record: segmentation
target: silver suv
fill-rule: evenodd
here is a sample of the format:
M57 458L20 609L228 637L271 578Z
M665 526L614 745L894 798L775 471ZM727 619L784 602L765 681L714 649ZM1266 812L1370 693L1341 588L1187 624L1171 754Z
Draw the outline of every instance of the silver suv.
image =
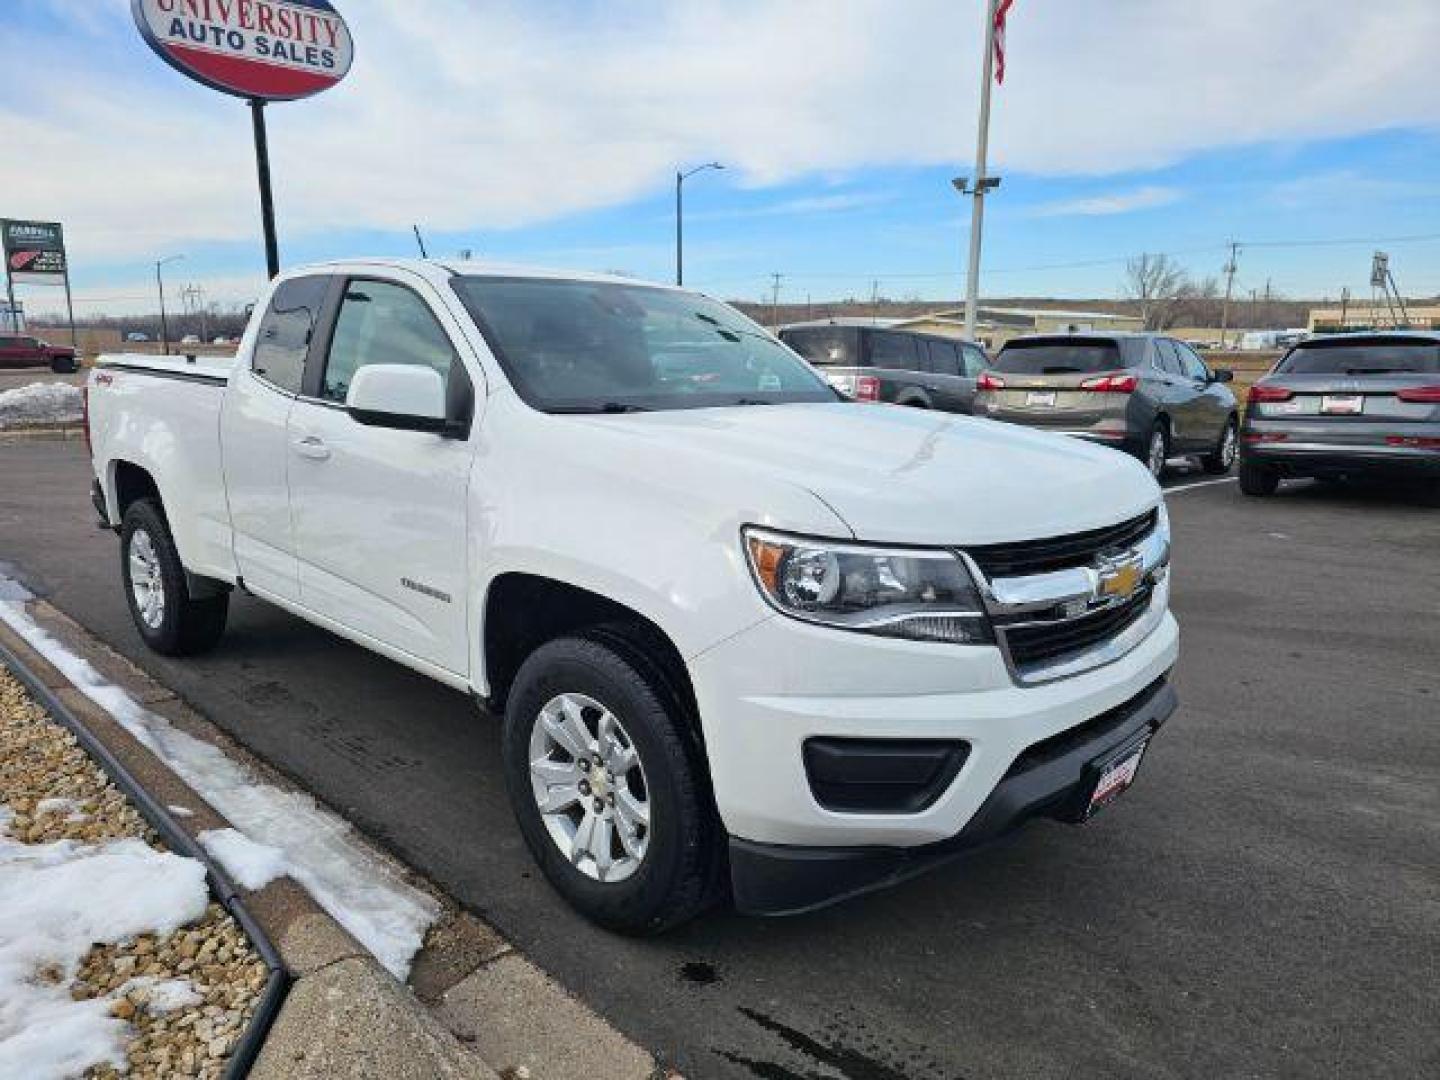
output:
M1273 495L1282 478L1388 476L1440 480L1440 333L1392 332L1314 338L1289 351L1251 390L1242 439L1240 486L1247 496Z
M1225 369L1211 369L1187 343L1166 337L1147 334L1069 335L1020 337L1007 342L978 381L974 414L1077 436L1133 453L1159 478L1171 456L1197 455L1208 473L1223 474L1233 466L1237 451L1238 413L1235 396L1227 385L1234 375Z

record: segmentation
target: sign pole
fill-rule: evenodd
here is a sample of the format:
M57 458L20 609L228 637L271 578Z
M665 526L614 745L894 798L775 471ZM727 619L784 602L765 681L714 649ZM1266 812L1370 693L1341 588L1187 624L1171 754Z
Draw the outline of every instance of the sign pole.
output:
M8 305L9 331L20 334L19 315L16 305L13 282L8 256L6 262L6 286Z
M268 277L272 279L279 274L279 263L271 183L267 135L264 114L265 100L253 98L248 102L251 109L266 259Z
M64 262L64 282L67 310L72 349L76 349L77 359L79 354L77 333L75 325L71 287L68 272L68 256ZM61 231L61 242L63 248L63 230Z

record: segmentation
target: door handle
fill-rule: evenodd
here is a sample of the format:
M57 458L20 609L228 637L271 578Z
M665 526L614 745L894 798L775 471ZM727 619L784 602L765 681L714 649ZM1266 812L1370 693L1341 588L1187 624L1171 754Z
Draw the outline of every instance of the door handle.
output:
M296 439L292 444L296 453L300 456L315 460L326 460L330 456L330 452L324 441L317 436L307 435Z

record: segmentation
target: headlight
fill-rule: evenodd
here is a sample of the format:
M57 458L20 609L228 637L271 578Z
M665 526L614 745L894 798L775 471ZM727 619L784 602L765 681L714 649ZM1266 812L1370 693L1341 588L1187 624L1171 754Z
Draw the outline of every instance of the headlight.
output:
M743 536L752 573L765 599L784 614L827 626L900 638L966 644L988 644L994 640L974 583L958 557L949 551L877 547L794 537L748 527Z

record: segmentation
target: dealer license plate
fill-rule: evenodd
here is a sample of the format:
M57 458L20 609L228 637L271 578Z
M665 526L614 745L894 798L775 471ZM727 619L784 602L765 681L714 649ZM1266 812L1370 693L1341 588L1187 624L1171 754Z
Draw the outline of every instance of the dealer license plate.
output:
M1056 393L1053 391L1028 391L1026 401L1027 406L1054 407L1056 400Z
M1089 818L1120 796L1134 781L1143 755L1148 745L1148 739L1110 763L1101 773L1092 792L1085 816Z
M1323 395L1321 403L1321 413L1331 415L1357 415L1363 412L1364 399L1363 395Z

